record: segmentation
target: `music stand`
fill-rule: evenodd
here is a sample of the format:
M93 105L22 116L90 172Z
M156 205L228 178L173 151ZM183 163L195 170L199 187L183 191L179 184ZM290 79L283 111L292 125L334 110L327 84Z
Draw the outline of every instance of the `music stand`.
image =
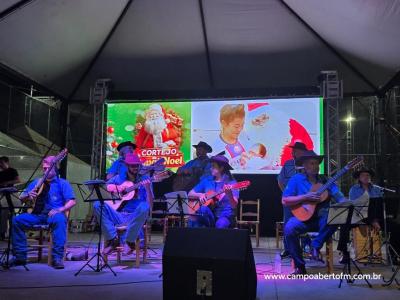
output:
M398 261L400 257L400 256L396 251L390 242L390 234L388 233L387 224L386 201L387 200L386 196L386 192L395 193L396 193L396 191L392 189L390 189L376 185L373 186L376 187L380 189L383 195L382 199L383 209L383 216L384 234L385 238L383 243L382 243L381 247L385 246L386 256L387 254L387 259L391 267L391 269L393 273L391 277L387 280L383 277L383 282L385 283L381 285L386 287L390 285L395 281L397 285L400 285L400 284L396 277L398 273L400 270L400 266L394 267L392 255L392 252Z
M103 186L106 182L102 180L90 180L83 183L89 188L90 192L89 196L83 201L88 202L95 202L99 200L100 204L99 233L97 251L74 275L76 276L87 266L95 272L99 272L106 268L108 268L116 277L116 274L103 256L101 252L102 228L103 210L105 201L121 201L121 199L106 191L106 190ZM97 259L96 268L89 263L96 258Z
M189 198L186 191L177 191L175 192L171 192L164 195L164 199L167 200L168 204L166 210L166 214L171 215L179 215L180 219L180 227L183 227L184 221L184 217L187 216L196 216L199 214L190 214L192 213L188 212L193 210L195 205L193 206L189 205L189 200L193 199Z
M346 225L346 228L350 228L352 224L355 225L366 224L363 220L367 218L368 210L369 196L366 191L361 197L354 201L347 201L331 205L329 209L327 225ZM357 275L364 275L354 259L350 257L350 258L343 267L342 272L342 276L346 274L352 276L351 265L353 264L358 271ZM350 278L346 278L347 283L354 283L355 280ZM363 276L364 279L370 288L372 288L372 286L368 280ZM343 281L343 277L342 277L339 284L339 289L341 286Z
M14 195L15 201L11 197L19 191L14 187L9 187L7 188L0 188L0 192L2 195L0 198L0 212L3 210L8 209L10 213L8 223L8 239L7 248L5 249L0 257L0 264L4 270L9 269L11 266L9 261L11 249L12 233L12 224L15 213L15 209L24 208L26 206L22 206L19 197L15 196ZM6 200L6 205L2 205L1 201L4 197ZM30 271L29 270L26 265L23 265L26 271Z

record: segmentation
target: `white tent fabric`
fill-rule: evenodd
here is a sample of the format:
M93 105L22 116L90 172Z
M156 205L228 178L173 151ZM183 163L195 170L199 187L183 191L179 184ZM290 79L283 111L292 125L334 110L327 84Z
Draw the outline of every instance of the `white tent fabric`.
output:
M0 2L0 63L66 98L77 100L87 100L90 87L97 78L111 78L117 91L146 91L232 89L315 86L320 70L337 70L343 79L346 93L368 93L375 92L389 81L400 69L400 1L392 0L229 0L80 0L71 1L53 0L19 1L5 0Z

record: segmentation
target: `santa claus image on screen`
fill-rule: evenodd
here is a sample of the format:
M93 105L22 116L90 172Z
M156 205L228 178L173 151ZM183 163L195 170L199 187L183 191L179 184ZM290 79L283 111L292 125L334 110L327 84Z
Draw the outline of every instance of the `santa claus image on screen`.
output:
M138 148L158 148L179 147L181 143L181 130L179 126L182 122L176 122L177 116L170 113L165 113L164 109L158 104L151 104L145 112L143 123L137 123L136 126L137 134L135 138L135 142Z

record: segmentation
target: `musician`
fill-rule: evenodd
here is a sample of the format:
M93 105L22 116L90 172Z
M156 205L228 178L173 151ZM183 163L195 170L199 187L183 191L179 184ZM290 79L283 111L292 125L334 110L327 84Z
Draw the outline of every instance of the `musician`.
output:
M350 188L349 195L350 200L355 200L359 198L366 192L367 192L370 198L368 214L368 221L376 232L379 232L381 228L380 225L380 221L382 221L383 215L381 199L375 199L378 198L382 198L383 197L381 189L380 189L372 184L372 178L375 174L375 170L365 167L353 173L353 178L357 180L358 182ZM347 249L347 245L349 241L349 234L351 227L344 225L340 225L340 236L337 249L342 252L342 256L339 262L343 264L346 264L350 258L349 252Z
M128 170L126 177L123 175L119 175L114 177L107 182L109 184L121 185L126 180L132 181L134 183L143 182L144 184L138 188L133 199L126 201L121 210L120 211L116 211L106 204L103 206L102 230L105 236L106 242L106 246L103 251L104 254L109 254L115 251L121 244L120 240L117 233L116 226L126 225L127 227L126 233L124 239L129 247L128 255L134 252L135 248L135 242L149 214L150 208L154 198L151 183L147 176L139 174L139 170L142 164L137 154L133 153L129 153L125 155L124 162ZM94 213L96 214L97 220L100 220L101 207L99 202L94 202Z
M336 230L335 226L328 226L327 223L329 201L325 201L318 204L315 212L310 220L303 222L293 216L287 222L284 228L284 233L290 254L294 261L295 266L295 270L293 274L306 274L305 263L302 256L302 251L300 246L299 237L303 233L311 231L318 231L318 236L312 242L312 255L313 259L319 260L320 255L319 251L325 242ZM325 181L319 174L319 165L323 160L323 156L317 154L313 151L306 151L303 155L296 160L296 164L304 167L304 173L294 175L287 184L282 196L282 204L288 207L292 207L298 204L309 202L314 202L316 203L320 201L320 196L314 192L309 192L313 184L322 183ZM344 196L340 191L337 185L333 184L328 190L330 197L336 201L341 202L345 200Z
M194 187L189 193L189 197L197 198L205 201L206 193L212 191L217 192L224 189L225 193L220 200L216 202L215 206L211 208L207 206L201 206L197 212L200 216L193 217L189 222L189 227L205 227L228 228L234 223L235 209L238 203L239 191L230 189L232 184L236 183L230 172L233 168L229 164L228 159L222 155L218 155L211 157L211 175L202 179L199 184Z
M17 170L11 167L9 163L9 158L3 155L0 159L0 188L10 187L20 182L20 179ZM2 209L0 212L0 240L4 240L7 229L8 220L10 215L8 209Z
M177 170L177 174L180 175L182 174L187 175L197 176L201 179L206 176L211 175L211 163L207 153L212 153L212 147L208 144L206 142L200 141L197 145L193 145L196 151L196 158L188 162Z
M12 241L15 258L14 265L25 265L27 257L27 243L25 231L35 225L45 224L49 224L52 229L53 248L51 254L53 258L53 267L56 269L64 269L63 259L66 240L67 228L67 219L65 212L69 211L76 204L74 192L70 184L67 180L58 177L55 165L49 172L47 179L44 183L43 190L39 195L34 189L40 179L36 179L30 183L20 196L21 201L31 200L36 198L35 204L32 213L24 213L14 217L12 231L13 237ZM51 167L54 156L48 156L42 162L43 173L47 172Z
M277 178L278 184L282 192L285 188L290 178L292 177L300 171L299 167L296 167L295 160L302 156L307 150L306 145L301 142L297 142L289 147L292 149L292 159L286 161L281 170ZM293 216L289 207L283 206L283 221L285 226L287 221ZM281 253L281 257L284 258L289 256L289 253L286 240L284 237L283 241L284 249Z
M124 176L126 175L128 170L127 169L126 165L124 162L125 156L129 153L134 153L135 149L137 148L136 144L133 143L129 141L125 141L125 142L120 143L117 148L117 150L119 153L119 158L115 161L113 163L109 169L107 171L107 180L108 180L117 175L121 175Z

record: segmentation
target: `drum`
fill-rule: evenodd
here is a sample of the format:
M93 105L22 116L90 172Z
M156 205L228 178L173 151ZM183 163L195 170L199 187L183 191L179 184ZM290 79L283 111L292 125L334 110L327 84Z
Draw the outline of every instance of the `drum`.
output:
M381 233L376 231L372 230L372 226L368 225L361 225L352 229L353 240L353 244L355 255L355 260L362 263L367 263L369 262L374 263L382 263L382 253L381 249L382 243Z

